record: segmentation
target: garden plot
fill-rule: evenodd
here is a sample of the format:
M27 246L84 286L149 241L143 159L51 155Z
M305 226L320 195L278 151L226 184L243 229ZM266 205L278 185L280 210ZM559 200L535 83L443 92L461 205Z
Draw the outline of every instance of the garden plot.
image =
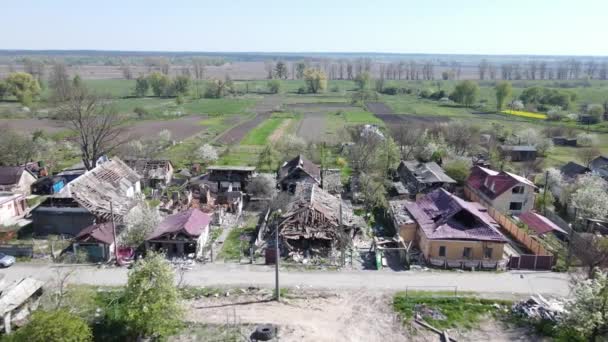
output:
M301 119L297 131L297 135L310 142L337 142L333 125L328 125L328 114L334 114L340 111L345 112L351 112L362 111L359 107L352 106L342 103L301 103L291 104L284 106L289 110L301 114Z
M139 121L127 128L128 133L130 138L135 139L150 137L156 136L161 130L168 130L171 134L172 139L175 140L180 141L195 135L207 129L206 127L200 124L201 120L201 116L187 116L178 119L168 120L153 120Z
M68 127L67 123L60 121L56 120L42 119L0 119L0 127L6 127L17 132L22 133L30 134L38 130L41 130L48 134L52 134L60 132L66 130Z

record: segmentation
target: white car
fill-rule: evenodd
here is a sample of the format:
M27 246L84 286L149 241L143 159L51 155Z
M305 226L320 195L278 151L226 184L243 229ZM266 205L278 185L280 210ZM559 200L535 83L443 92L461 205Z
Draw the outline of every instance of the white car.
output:
M0 266L4 268L9 267L14 264L16 260L15 257L1 253L0 254Z

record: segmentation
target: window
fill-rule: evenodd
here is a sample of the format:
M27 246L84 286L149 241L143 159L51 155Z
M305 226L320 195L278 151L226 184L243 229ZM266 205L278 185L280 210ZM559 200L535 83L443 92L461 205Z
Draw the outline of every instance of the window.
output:
M524 187L522 186L517 186L513 188L512 191L513 194L523 194L524 192Z
M472 253L472 249L469 247L465 247L463 250L463 258L471 258Z
M490 189L493 193L495 190L495 184L496 183L492 182L490 188Z
M445 257L446 255L446 246L440 246L439 249L439 256L441 257Z
M518 211L522 210L523 204L524 203L518 202L511 202L509 208L509 210L516 211Z
M492 257L493 249L491 248L486 247L484 250L484 258L489 259L493 258Z

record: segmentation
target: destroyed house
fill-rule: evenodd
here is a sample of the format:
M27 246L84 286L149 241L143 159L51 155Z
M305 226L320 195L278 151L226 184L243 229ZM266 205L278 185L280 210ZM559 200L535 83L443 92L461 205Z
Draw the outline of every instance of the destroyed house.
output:
M56 235L63 235L76 236L85 228L91 225L95 222L96 218L89 210L83 207L72 198L49 197L43 202L31 211L32 228L35 235L44 236L51 234Z
M575 180L580 176L592 172L589 168L579 164L571 161L561 167L560 170L561 174L569 181L571 181Z
M421 163L417 161L401 161L397 170L401 181L405 186L410 195L414 196L420 193L427 193L441 187L446 187L457 182L447 175L443 169L436 162Z
M471 168L471 173L466 181L466 187L480 197L480 203L493 207L501 212L514 215L518 215L530 211L534 205L536 187L532 182L525 178L505 171L496 171L478 166Z
M352 208L341 199L325 191L315 184L301 184L296 187L295 193L290 199L278 222L281 239L283 243L283 247L290 251L297 250L312 254L328 255L334 249L343 247L349 244L355 230L364 224L359 217L354 215Z
M598 156L590 162L589 167L593 173L598 175L605 179L608 179L608 157L602 156Z
M209 227L212 220L211 216L195 208L182 212L168 216L157 226L155 230L148 235L146 239L146 250L161 250L165 252L171 257L182 257L191 255L197 258L202 257L204 247L207 241L209 234Z
M0 191L12 192L17 193L26 194L30 194L31 190L31 186L36 180L36 176L23 166L0 166Z
M507 240L499 230L499 225L491 218L486 209L478 203L466 201L442 189L438 189L412 202L406 202L394 210L406 210L408 215L402 215L401 221L410 229L416 229L415 234L407 234L400 232L400 236L414 236L416 244L427 261L443 263L447 261L459 263L478 263L483 261L497 262L503 258L503 248ZM413 227L411 219L416 223ZM492 267L496 266L495 262Z
M255 173L255 167L247 166L222 166L219 165L215 166L210 166L206 169L210 172L202 178L215 185L218 193L230 191L243 191Z
M40 178L35 182L31 186L31 193L39 195L50 195L58 193L62 190L66 183L65 178L58 176L54 176L52 177L44 177Z
M503 157L513 162L534 161L537 157L537 151L534 146L524 145L504 145L499 147L499 151Z
M169 185L173 177L174 172L174 168L170 160L132 159L125 159L124 163L140 175L142 179L143 186L147 187L156 188L163 187Z
M140 180L140 176L119 159L117 158L99 164L93 169L87 172L70 183L68 187L71 195L78 204L96 216L102 221L108 221L112 216L120 222L122 219L136 203L136 194L141 193Z
M0 226L5 225L10 225L14 223L25 215L28 205L27 206L26 196L23 194L18 194L7 192L0 192Z
M287 191L294 192L297 184L306 183L315 184L321 186L321 169L315 164L301 155L299 155L291 160L284 163L278 171L277 179L277 183L282 190Z

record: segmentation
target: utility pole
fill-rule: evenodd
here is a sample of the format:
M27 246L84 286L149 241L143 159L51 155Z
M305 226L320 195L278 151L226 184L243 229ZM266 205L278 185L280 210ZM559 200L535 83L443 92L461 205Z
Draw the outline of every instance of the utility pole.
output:
M113 205L111 201L110 202L111 220L113 236L114 248L114 252L115 262L118 266L118 249L116 233L115 221L114 216L113 209Z
M275 295L277 302L280 302L280 295L279 274L279 262L280 258L279 237L279 226L278 222L276 227L275 234L275 292L276 290ZM279 215L280 213L280 209L279 211Z
M549 184L549 171L545 171L545 190L543 193L543 215L547 216L547 187Z

